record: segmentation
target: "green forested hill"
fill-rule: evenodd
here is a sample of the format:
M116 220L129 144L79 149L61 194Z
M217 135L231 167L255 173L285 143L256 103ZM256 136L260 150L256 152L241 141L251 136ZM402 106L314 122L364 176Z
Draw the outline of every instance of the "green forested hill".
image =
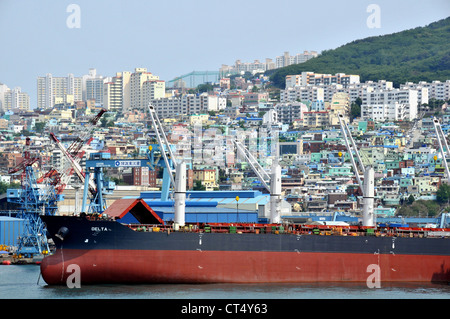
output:
M383 80L392 81L397 88L399 84L407 82L431 81L436 80L444 81L450 78L450 16L448 18L432 23L424 27L420 27L392 34L367 38L354 41L332 50L323 51L319 57L301 63L278 69L267 73L275 86L281 88L285 88L285 75L298 74L305 71L330 74L341 73L361 75L361 82L370 80L374 81Z

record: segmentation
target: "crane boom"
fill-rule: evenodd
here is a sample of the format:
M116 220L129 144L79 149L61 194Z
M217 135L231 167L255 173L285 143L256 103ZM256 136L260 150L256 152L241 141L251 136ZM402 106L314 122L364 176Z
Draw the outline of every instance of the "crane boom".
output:
M343 120L343 115L339 114L338 116L345 143L350 156L354 171L363 195L363 226L374 226L374 169L371 167L366 168L362 161L355 143L353 139L350 131L347 125ZM353 155L353 149L358 159L358 161L361 169L364 176L364 181L363 183L360 177L357 164L355 162ZM350 147L348 140L350 140L352 147Z
M171 182L173 187L174 195L174 222L176 227L185 225L186 178L186 164L182 161L178 164L173 153L157 114L152 104L149 104L148 106L151 119L165 164ZM172 161L173 168L170 166L168 156L167 158L166 149ZM175 179L173 173L175 170Z
M174 179L173 174L176 169L177 165L175 158L161 124L153 105L149 104L148 106L151 119L154 130L156 134L157 140L160 146L161 151L166 167L170 174L169 174L172 185L175 187L176 184ZM165 150L166 149L172 161L174 169L173 170L170 164Z
M357 180L362 192L364 193L364 188L363 183L360 176L357 164L356 163L353 155L352 148L354 150L360 164L363 173L364 175L365 169L356 146L350 131L346 123L344 122L342 113L338 115L338 116L341 129L344 139L346 147L348 151ZM350 147L349 143L349 139L352 145Z
M39 160L39 157L33 156L32 157L30 151L31 139L27 136L25 145L25 149L23 153L23 161L18 164L14 167L9 170L8 172L9 174L13 174L19 171L21 171L25 172L26 167L31 166Z
M242 153L259 179L266 189L270 192L270 187L266 181L266 179L270 181L270 177L261 166L259 163L249 151L239 142L235 140L233 140L233 142L238 150Z
M271 175L267 174L260 164L248 150L246 147L236 140L233 140L233 142L236 146L236 147L244 156L254 172L264 186L270 193L270 223L280 223L281 215L282 195L281 172L281 168L277 161L273 165Z
M450 156L450 152L446 138L443 132L440 124L438 120L439 119L433 118L433 123L436 134L440 149L441 155L443 159L445 169L447 176L448 181L450 184L450 173L447 161L447 157L449 157ZM445 151L444 149L445 146Z
M89 121L87 128L84 128L81 133L73 143L67 148L67 152L73 157L77 156L77 155L83 146L89 142L92 138L91 139L91 134L94 128L103 114L107 112L107 110L105 109L101 109L97 115Z
M64 167L61 173L56 172L54 173L50 173L50 175L57 174L55 181L58 185L58 192L61 193L66 186L73 172L78 176L83 184L85 180L85 174L80 164L79 163L84 152L80 152L83 146L90 143L92 139L91 134L102 115L108 111L105 109L101 109L88 123L88 124L81 132L75 141L66 149L59 140L53 133L50 133L51 139L55 142L57 146L64 155L65 163ZM97 190L96 184L93 180L89 180L89 190L91 194L96 194Z
M67 182L70 177L72 172L75 172L82 182L84 183L85 179L85 174L84 174L81 166L77 160L68 152L54 134L50 133L51 138L56 144L63 154L66 160L70 165L63 170L61 180L64 187L67 183ZM91 193L96 192L96 186L93 180L89 180L89 189Z

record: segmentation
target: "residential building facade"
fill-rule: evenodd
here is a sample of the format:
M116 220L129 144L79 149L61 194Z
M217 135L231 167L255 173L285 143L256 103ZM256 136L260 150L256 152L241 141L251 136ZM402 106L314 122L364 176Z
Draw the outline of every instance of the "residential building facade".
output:
M337 84L341 84L345 87L351 84L360 83L360 75L347 75L343 73L338 73L334 75L328 74L317 74L313 72L302 72L302 74L294 75L286 75L286 88L290 87L312 85L317 85L321 84L328 85Z
M50 73L43 77L37 77L37 107L40 109L46 109L51 108L60 101L68 102L66 101L82 101L82 77L76 77L72 74L70 74L66 77L53 77Z
M393 89L391 90L377 90L364 92L362 96L361 117L364 120L371 119L377 121L395 121L412 120L416 118L418 113L418 94L416 90L406 89Z
M11 90L8 90L4 93L2 105L4 111L15 109L26 110L30 110L30 98L28 94L24 92L22 92L20 87L17 87Z
M187 94L171 97L158 98L151 101L157 112L159 117L174 117L182 115L190 115L204 113L211 111L218 111L226 108L226 99L227 98L215 95L211 95L205 92L201 94Z
M156 98L165 96L165 85L159 82L159 76L153 75L152 73L148 72L146 68L135 68L135 72L130 75L129 86L129 90L126 86L123 92L124 93L124 103L123 108L125 112L131 109L146 109L150 98ZM125 98L129 93L129 105L127 100Z

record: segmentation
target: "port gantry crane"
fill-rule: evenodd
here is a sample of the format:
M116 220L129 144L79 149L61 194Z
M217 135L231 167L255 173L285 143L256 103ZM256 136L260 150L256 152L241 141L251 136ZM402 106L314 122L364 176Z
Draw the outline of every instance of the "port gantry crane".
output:
M149 103L148 107L151 120L165 165L164 173L165 177L168 176L173 187L174 195L174 223L175 227L181 226L185 226L186 186L186 165L184 161L177 163L176 159L172 151L170 143L168 141L156 111L153 105ZM163 194L164 189L168 189L168 185L163 181L162 192ZM175 172L175 178L173 175ZM169 156L166 154L169 153Z
M33 166L41 157L32 155L30 151L31 140L27 136L24 152L24 160L18 165L8 172L12 174L22 171L21 176L21 189L9 189L7 192L8 201L19 205L20 209L19 217L25 220L25 226L23 234L20 236L16 255L28 256L32 257L35 254L41 254L48 251L49 249L45 234L45 227L40 218L39 215L43 214L48 215L54 215L58 208L56 203L64 198L61 195L74 171L84 181L84 175L79 164L84 154L81 150L84 145L90 143L92 131L100 118L107 110L103 109L93 118L89 121L88 125L70 146L67 151L53 133L49 134L51 138L62 152L66 160L63 170L59 171L53 168L37 179ZM90 183L90 188L92 192L96 192L95 183Z
M347 124L345 122L341 113L338 116L341 129L347 150L349 154L350 158L358 183L363 195L363 226L367 226L371 227L375 226L374 213L374 169L370 166L365 166L362 161L360 156L356 145ZM364 181L362 181L360 176L358 167L353 156L353 150L357 157L359 165L364 177ZM351 144L349 144L349 139Z
M49 251L49 247L45 233L45 227L40 218L40 214L54 215L57 209L57 202L61 199L56 193L54 187L40 187L37 181L34 167L32 166L40 160L40 156L33 155L30 150L31 144L31 139L27 137L23 154L24 160L8 172L12 174L22 171L21 176L21 189L7 189L7 201L19 205L19 213L15 216L24 220L24 228L19 238L15 256L33 257L36 254L44 254Z

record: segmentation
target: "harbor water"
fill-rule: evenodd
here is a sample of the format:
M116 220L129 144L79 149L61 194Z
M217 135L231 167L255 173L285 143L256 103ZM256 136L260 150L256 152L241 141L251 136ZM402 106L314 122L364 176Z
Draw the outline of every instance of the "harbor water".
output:
M70 288L66 286L48 286L40 275L40 266L32 264L33 265L8 265L0 266L0 299L135 299L231 299L235 300L242 299L373 299L450 299L450 285L426 283L382 283L380 288L370 288L364 283L333 283L275 284L172 284L130 285L85 285L78 288Z

